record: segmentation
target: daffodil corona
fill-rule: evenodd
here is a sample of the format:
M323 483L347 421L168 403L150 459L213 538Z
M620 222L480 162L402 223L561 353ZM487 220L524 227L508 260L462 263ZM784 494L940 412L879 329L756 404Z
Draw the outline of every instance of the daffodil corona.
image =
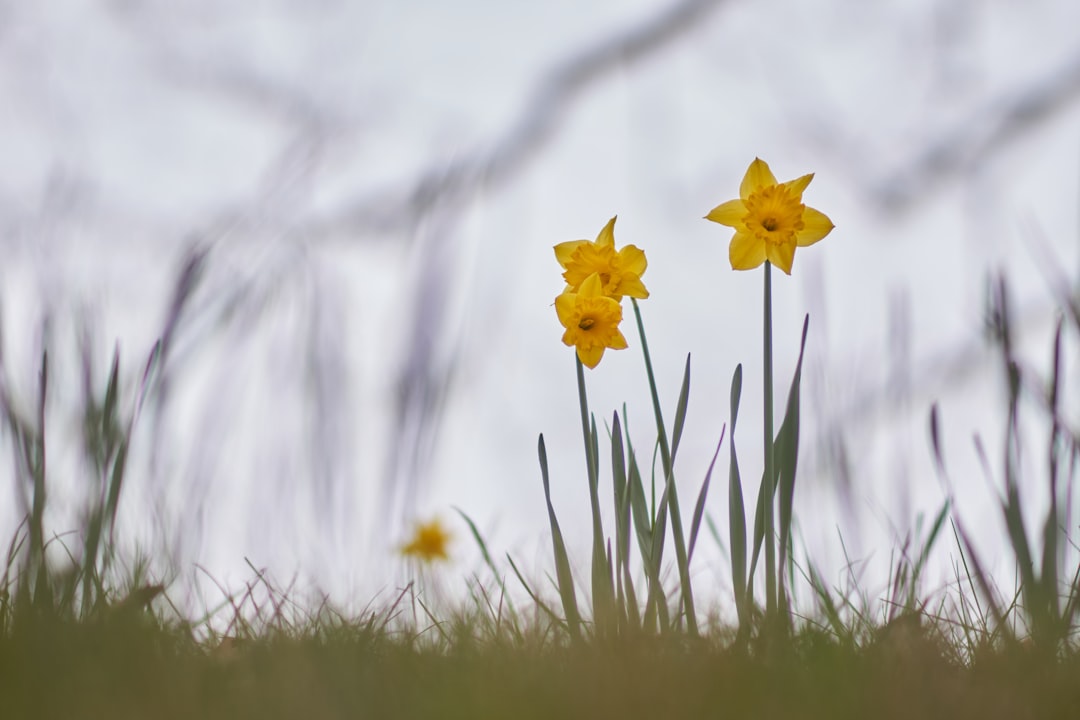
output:
M585 280L594 273L599 275L602 286L602 293L618 301L624 296L642 299L648 298L649 294L640 277L646 271L647 262L644 252L632 244L616 251L614 239L614 227L617 217L612 217L600 232L596 241L580 240L564 242L554 246L556 258L565 271L563 275L569 290L577 292Z
M761 265L767 260L787 274L791 272L796 247L809 246L824 238L835 226L823 213L802 203L802 193L814 177L812 173L785 183L778 183L766 162L756 158L749 167L741 183L739 198L721 204L708 213L706 219L736 229L729 248L729 257L733 270L751 270Z
M618 327L622 319L622 308L619 302L604 294L600 273L594 272L582 281L576 292L569 288L555 299L555 306L560 322L566 330L561 341L568 346L576 347L577 354L582 363L590 368L595 368L602 358L605 349L623 349L627 347L626 341Z
M401 554L407 557L415 558L426 564L438 560L444 561L449 559L448 548L451 536L443 527L438 519L434 519L429 522L418 524L410 541L401 548Z

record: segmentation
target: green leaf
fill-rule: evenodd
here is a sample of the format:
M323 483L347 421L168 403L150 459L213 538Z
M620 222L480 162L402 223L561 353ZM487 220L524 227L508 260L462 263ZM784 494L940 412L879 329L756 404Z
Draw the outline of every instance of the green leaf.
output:
M549 475L545 444L541 433L538 443L538 452L542 475L543 486L552 534L554 558L559 591L570 635L573 640L581 640L581 618L577 603L573 578L562 533L551 501Z
M114 441L114 433L118 424L116 420L116 403L118 394L119 352L118 347L114 353L103 409L102 422L105 442L111 446Z
M630 550L631 492L626 470L626 464L621 425L617 411L613 415L611 434L613 491L616 513L616 550L614 571L617 588L617 599L621 614L625 615L631 629L636 630L640 628L640 617L629 564Z
M657 516L651 536L652 541L649 551L652 562L647 571L648 595L646 606L646 625L653 618L659 617L661 632L665 632L669 629L666 620L666 597L660 581L660 576L662 568L662 560L666 531L668 507L666 489L661 495L657 508Z
M641 628L642 622L636 594L630 569L628 562L622 570L623 576L622 584L625 592L625 607L631 631L636 631Z
M622 430L618 415L616 411L613 415L612 428L610 434L612 458L612 474L616 524L616 564L621 567L628 558L629 538L630 507L625 458L623 446Z
M592 555L592 584L593 618L601 632L610 631L615 620L614 605L614 590L605 548L605 539L599 501L598 468L594 468L590 475L590 484L589 488L592 517L593 540ZM598 458L597 430L595 418L591 418L590 438L592 449L591 458Z
M685 423L689 393L690 377L690 354L688 354L686 361L683 380L680 391L674 421L671 448L671 461L673 464L679 446Z
M764 515L765 509L764 504L765 500L764 491L764 474L763 472L759 487L755 511L754 529L753 536L753 545L751 555L751 560L747 576L751 581L754 576L763 544L764 536ZM747 589L748 596L752 596L752 592L753 586L752 582L748 582Z
M742 365L738 364L733 375L730 394L730 425L729 450L730 454L728 500L730 557L736 606L740 622L740 628L748 628L749 617L747 605L748 582L746 564L746 525L744 503L735 443L735 430L740 402L742 381Z
M779 480L779 558L780 596L782 600L786 600L784 589L784 573L785 561L790 550L794 492L798 455L800 416L801 375L806 341L807 337L809 316L805 315L799 353L794 375L789 392L787 406L775 447Z
M653 554L655 530L646 499L643 481L632 445L624 407L624 419L623 424L629 464L628 472L627 491L638 546L646 579L646 606L641 623L643 627L653 628L657 618L657 605L664 602L663 592L656 581L659 576L659 569L662 559L662 543L660 549L661 555L657 556ZM627 587L631 588L629 564L624 571Z
M117 511L124 479L128 452L128 438L124 437L117 448L109 483L106 510L108 519L109 535L108 545L111 551Z
M775 478L773 484L773 491L780 494L780 514L779 521L781 590L784 574L782 570L790 543L794 484L797 463L799 424L799 401L802 364L808 327L808 316L805 316L799 357L789 394L786 412L774 443L774 451L777 461L774 465ZM763 472L759 489L755 514L753 549L748 578L753 577L764 539L765 479ZM752 584L748 583L748 596L752 591Z
M711 476L722 445L726 428L722 428L720 438L715 452L709 466L699 494L692 519L689 543L688 548L688 563L692 558L694 549L701 522L703 518L706 499L711 480Z
M627 453L629 461L628 486L627 490L637 539L647 576L651 576L651 568L654 562L652 550L653 522L647 505L643 483L640 472L629 436L629 429L626 428Z

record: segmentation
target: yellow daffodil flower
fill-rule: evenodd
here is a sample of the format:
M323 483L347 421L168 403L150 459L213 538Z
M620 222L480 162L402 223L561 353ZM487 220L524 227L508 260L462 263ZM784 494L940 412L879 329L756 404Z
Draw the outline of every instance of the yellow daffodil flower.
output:
M650 295L639 277L645 272L647 264L645 253L634 245L628 245L616 252L614 238L614 225L617 217L612 217L600 232L595 242L579 240L560 243L554 247L556 258L565 271L563 277L571 291L577 292L585 280L594 273L599 274L602 285L602 293L620 302L624 295L645 300Z
M450 533L444 529L438 518L429 522L417 524L411 540L400 549L401 554L407 557L415 558L426 564L438 560L444 561L449 559L448 546L451 539Z
M618 326L622 319L622 308L619 302L604 294L603 281L599 273L594 272L581 283L576 293L569 288L556 298L555 305L560 322L566 329L562 340L567 346L576 347L578 356L583 364L594 369L601 359L606 348L625 349L628 345Z
M730 243L729 257L733 270L749 270L758 267L767 260L790 276L796 247L810 246L823 238L835 227L829 218L817 210L803 205L802 193L813 178L812 173L785 183L779 183L765 162L756 157L747 170L740 187L740 198L723 203L708 213L706 219L734 228L736 232Z

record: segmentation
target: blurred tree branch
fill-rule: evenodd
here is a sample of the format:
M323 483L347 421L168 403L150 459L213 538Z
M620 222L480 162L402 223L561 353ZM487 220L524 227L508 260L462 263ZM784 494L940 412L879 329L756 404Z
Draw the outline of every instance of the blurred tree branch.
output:
M883 209L901 213L948 179L967 173L992 154L1037 129L1080 99L1080 54L1061 68L1030 80L971 111L964 120L941 131L913 154L911 162L869 186Z
M504 183L520 171L553 136L576 101L615 71L640 61L682 39L722 5L725 0L679 0L653 16L556 62L540 79L522 103L517 119L492 142L448 165L441 163L405 186L359 199L336 213L317 219L306 231L311 238L344 233L354 237L363 231L393 232L412 227L435 207L461 204L482 187Z

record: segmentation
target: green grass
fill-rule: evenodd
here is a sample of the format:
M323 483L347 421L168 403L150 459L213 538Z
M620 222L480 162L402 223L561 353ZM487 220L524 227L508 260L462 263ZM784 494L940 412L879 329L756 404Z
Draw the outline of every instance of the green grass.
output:
M1023 651L993 652L958 665L930 639L881 637L863 647L845 646L823 632L801 631L785 656L766 660L734 650L719 635L694 641L657 637L626 641L570 645L533 638L525 641L474 639L463 625L447 643L429 644L414 636L374 629L367 623L322 624L261 635L224 650L197 642L181 627L165 627L135 616L90 622L54 622L21 626L0 640L0 687L5 717L214 718L353 718L501 718L674 718L725 717L874 718L1076 718L1080 712L1080 659L1074 655L1051 661Z

